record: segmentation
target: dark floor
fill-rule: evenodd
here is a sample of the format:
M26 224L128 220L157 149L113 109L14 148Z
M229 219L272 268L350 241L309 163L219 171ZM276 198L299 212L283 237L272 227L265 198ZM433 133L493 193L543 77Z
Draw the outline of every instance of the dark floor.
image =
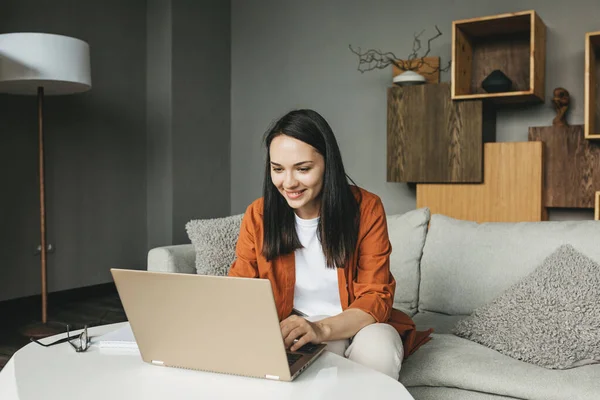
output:
M78 299L73 299L58 301L49 300L48 313L48 320L52 326L64 327L68 324L74 329L81 329L85 324L89 327L126 321L126 316L118 295L115 290L107 293L84 296ZM27 327L37 323L41 320L40 310L41 306L36 302L29 302L25 305L18 302L4 303L0 311L0 371L16 351L31 341L21 332Z

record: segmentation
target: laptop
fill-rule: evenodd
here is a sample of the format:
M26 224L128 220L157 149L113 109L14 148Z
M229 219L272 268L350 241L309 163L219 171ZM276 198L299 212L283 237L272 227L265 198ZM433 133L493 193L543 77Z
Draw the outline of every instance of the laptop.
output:
M156 272L120 269L110 269L140 351L143 361L154 365L198 370L285 381L292 381L310 365L325 350L326 344L309 344L294 352L285 349L270 281L266 279L259 279Z

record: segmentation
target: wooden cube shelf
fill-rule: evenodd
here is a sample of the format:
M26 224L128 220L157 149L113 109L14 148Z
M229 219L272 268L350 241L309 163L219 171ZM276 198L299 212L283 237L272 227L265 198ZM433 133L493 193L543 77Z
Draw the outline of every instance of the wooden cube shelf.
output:
M600 32L592 32L586 34L585 47L585 139L600 139L600 92L597 87L600 83Z
M546 26L534 10L463 20L453 21L452 36L452 100L490 99L497 103L543 103L545 99L545 65L546 43ZM499 69L512 81L512 91L492 93L486 92L481 86L482 81L493 71Z

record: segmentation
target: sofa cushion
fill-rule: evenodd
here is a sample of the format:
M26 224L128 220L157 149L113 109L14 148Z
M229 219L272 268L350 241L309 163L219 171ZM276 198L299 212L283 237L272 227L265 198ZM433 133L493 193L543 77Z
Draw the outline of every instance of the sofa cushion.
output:
M562 244L571 244L596 262L600 262L600 224L596 221L559 221L508 223L478 223L453 219L436 213L432 217L424 248L421 263L421 280L419 292L419 311L428 311L454 315L470 315L474 309L488 303L510 287L531 273L542 261Z
M546 259L534 272L490 303L475 310L471 316L458 322L453 332L459 336L477 342L514 358L545 367L561 369L600 362L600 266L579 252L570 245L563 245Z
M459 321L467 317L467 315L451 315L429 312L419 312L412 316L412 318L415 323L418 331L419 329L424 331L432 328L434 332L439 334L452 333L452 330Z
M512 397L502 396L491 394L446 387L433 387L424 386L420 387L412 387L406 388L415 399L422 400L441 400L439 399L448 400L523 400Z
M197 273L201 275L207 275L226 276L235 258L235 248L239 234L243 214L230 216L221 218L191 220L185 226L188 236L194 246L196 253L195 265Z
M390 269L396 280L396 287L394 299L394 307L403 311L410 315L415 314L417 307L420 275L419 267L428 226L430 214L429 208L421 208L401 214L386 216L387 221L389 238L392 248L390 259Z
M563 370L553 370L526 363L507 356L474 342L449 334L434 334L431 340L423 346L403 363L400 373L400 380L407 388L428 386L439 387L449 387L522 399L539 400L587 400L597 398L600 391L600 364L582 366L578 368Z

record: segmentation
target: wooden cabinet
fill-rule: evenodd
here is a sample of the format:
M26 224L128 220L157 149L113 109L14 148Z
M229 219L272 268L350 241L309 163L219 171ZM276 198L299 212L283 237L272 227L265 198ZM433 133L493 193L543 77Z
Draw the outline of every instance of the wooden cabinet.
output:
M388 89L387 146L387 182L434 183L456 183L481 182L483 178L483 142L495 140L495 111L480 100L465 102L452 102L450 94L450 85L446 83L399 87L395 86Z
M442 214L458 219L480 222L514 222L547 220L547 214L542 201L543 173L543 144L539 142L505 142L501 143L488 143L484 145L484 164L485 176L482 184L417 184L416 208L428 207L432 213Z

